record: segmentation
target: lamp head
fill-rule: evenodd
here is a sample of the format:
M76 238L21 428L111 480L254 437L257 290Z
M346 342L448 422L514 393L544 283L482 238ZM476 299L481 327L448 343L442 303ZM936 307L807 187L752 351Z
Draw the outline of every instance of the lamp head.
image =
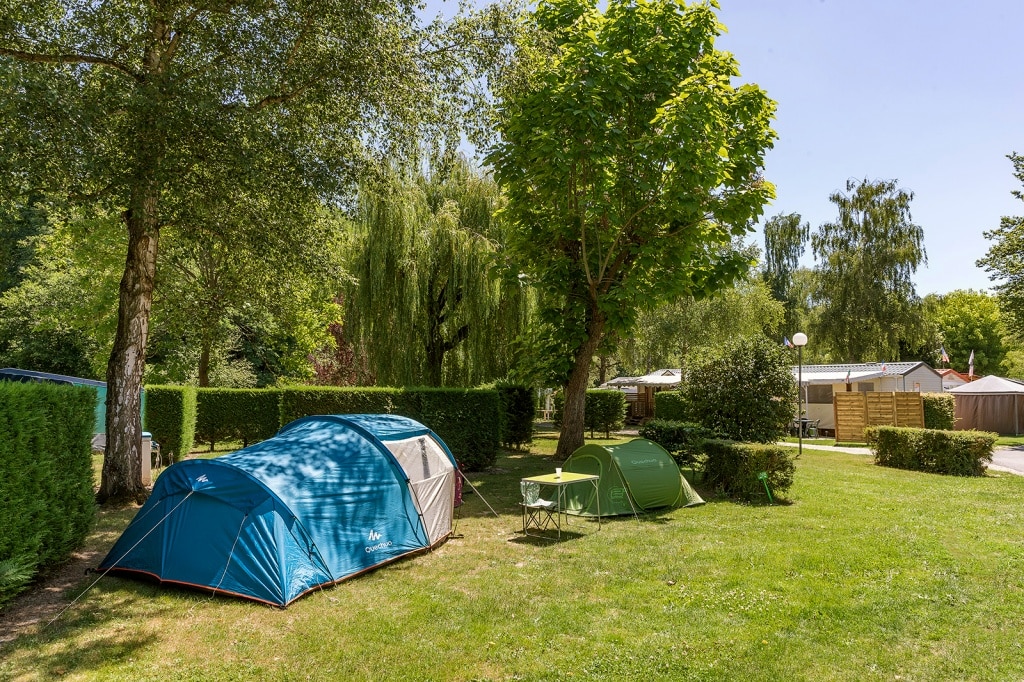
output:
M808 341L806 334L799 332L793 335L792 342L796 347L801 347L806 345Z

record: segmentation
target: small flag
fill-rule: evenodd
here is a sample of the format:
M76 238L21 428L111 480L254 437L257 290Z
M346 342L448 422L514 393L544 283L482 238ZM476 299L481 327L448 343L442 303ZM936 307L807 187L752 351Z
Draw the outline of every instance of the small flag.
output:
M845 382L846 384L850 384L851 374L851 370L848 370L847 374L846 375Z
M941 357L941 362L945 363L949 363L950 361L948 354L943 345L940 349Z
M972 349L969 359L969 378L973 379L974 373L974 363L975 357L974 352Z
M784 336L784 338L783 345L786 347L791 349L795 347L793 343L787 338L789 337Z

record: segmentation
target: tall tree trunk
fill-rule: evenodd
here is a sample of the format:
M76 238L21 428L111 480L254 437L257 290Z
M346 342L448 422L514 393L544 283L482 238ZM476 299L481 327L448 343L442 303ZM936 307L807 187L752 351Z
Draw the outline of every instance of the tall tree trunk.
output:
M106 446L100 488L96 499L102 503L142 502L148 494L141 480L142 423L140 393L142 386L149 318L152 302L159 232L157 205L158 190L150 183L145 192L140 191L126 214L129 241L124 273L120 284L118 326L107 370Z
M585 406L585 398L589 380L589 373L593 357L600 343L605 325L604 317L595 311L587 325L587 337L577 351L573 368L565 390L565 400L562 418L562 424L555 454L556 459L564 460L584 444Z
M144 501L148 493L141 480L141 452L142 448L141 395L150 312L152 304L160 226L159 202L162 186L158 177L165 150L166 138L162 131L163 103L161 80L176 43L170 41L170 26L160 12L153 15L149 29L152 38L143 57L144 76L139 93L148 100L148 109L138 123L132 185L124 218L129 236L127 256L119 291L118 325L107 369L106 446L98 502L116 504Z

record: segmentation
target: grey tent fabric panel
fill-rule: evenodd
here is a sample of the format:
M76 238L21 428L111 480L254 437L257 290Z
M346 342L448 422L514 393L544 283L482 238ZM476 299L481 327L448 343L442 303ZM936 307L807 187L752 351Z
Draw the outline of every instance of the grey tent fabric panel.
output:
M960 395L955 396L955 430L974 430L991 431L1006 435L1019 435L1024 424L1024 416L1021 412L1024 407L1024 401L1014 394Z
M456 471L442 449L432 437L425 434L400 440L385 441L384 445L392 452L408 478L431 545L446 537L451 531L453 523L454 489Z

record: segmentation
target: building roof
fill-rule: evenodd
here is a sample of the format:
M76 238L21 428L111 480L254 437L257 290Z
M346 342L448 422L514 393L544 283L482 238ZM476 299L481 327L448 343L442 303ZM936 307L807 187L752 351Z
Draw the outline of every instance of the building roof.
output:
M798 366L790 366L795 379L799 377L803 385L846 383L848 376L850 383L870 380L887 376L903 376L922 366L933 369L924 362L908 362L864 363L821 365L803 365L802 369Z
M981 378L977 380L949 390L949 392L958 395L1001 394L1024 394L1024 382L1016 380L989 375Z
M659 369L649 374L638 377L618 377L608 381L603 385L611 387L644 386L673 386L679 384L682 379L682 373L681 369Z
M936 370L942 376L944 386L948 385L951 386L960 385L971 382L972 378L967 375L950 368Z

